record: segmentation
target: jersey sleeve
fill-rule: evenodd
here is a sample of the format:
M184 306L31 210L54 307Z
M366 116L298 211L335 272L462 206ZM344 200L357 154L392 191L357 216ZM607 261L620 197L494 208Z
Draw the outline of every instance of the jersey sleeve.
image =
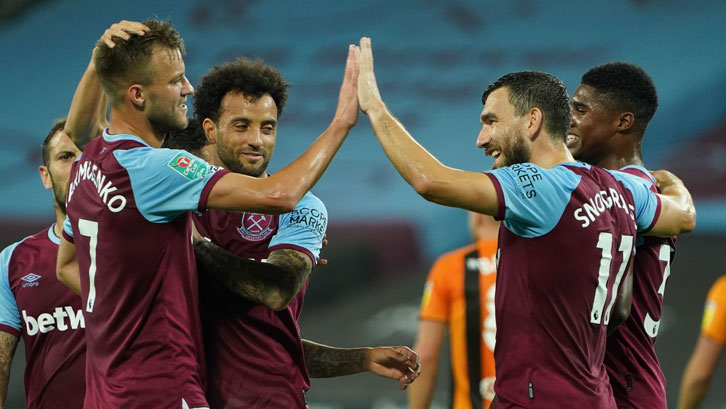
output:
M9 278L9 270L12 253L19 243L15 243L0 252L0 331L6 332L15 336L19 336L22 328L20 315L15 298L10 287Z
M126 150L113 151L115 156L120 165L126 169L130 180L138 210L149 221L155 223L166 223L185 211L205 208L207 198L212 187L228 171L212 165L201 159L183 150L159 149L145 147Z
M69 217L66 215L64 220L62 232L63 237L68 241L72 243L74 242L74 238L73 234L72 227Z
M449 264L449 260L447 256L442 256L435 262L430 271L426 281L420 309L420 318L424 320L432 320L444 322L449 322L451 303L451 290L449 284L451 280L449 272L450 268Z
M327 228L328 216L326 208L320 199L308 192L300 201L292 212L280 215L278 230L271 240L269 246L270 252L285 248L300 251L307 254L315 264L322 248L322 241Z
M579 183L581 177L565 168L559 167L547 170L530 163L523 163L486 172L494 184L497 191L500 211L497 219L504 220L504 225L512 232L522 237L539 237L551 231L556 225L570 200L571 194Z
M646 232L650 230L658 219L661 208L661 204L659 196L650 190L651 181L631 174L620 171L610 171L613 176L625 186L632 194L634 199L634 208L637 230L640 233Z
M726 343L726 276L722 276L717 280L708 293L702 321L701 334L708 337L717 342L722 344Z

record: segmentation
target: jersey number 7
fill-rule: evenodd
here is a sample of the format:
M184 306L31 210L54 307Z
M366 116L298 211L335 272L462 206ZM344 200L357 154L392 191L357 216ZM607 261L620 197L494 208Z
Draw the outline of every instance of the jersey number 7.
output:
M96 250L98 238L98 223L94 221L90 221L85 219L79 219L78 227L80 234L90 238L89 242L90 264L88 273L89 275L89 289L86 306L86 312L92 313L96 294L95 285L96 263Z

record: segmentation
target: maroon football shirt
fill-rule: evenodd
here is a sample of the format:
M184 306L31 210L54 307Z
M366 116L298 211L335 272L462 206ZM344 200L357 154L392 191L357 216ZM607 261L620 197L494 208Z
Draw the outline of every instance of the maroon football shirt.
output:
M208 372L208 398L211 408L261 408L272 409L305 408L304 394L310 387L298 324L307 282L285 310L274 311L263 305L253 303L228 291L206 274L200 272L201 301ZM275 216L252 213L239 213L211 210L195 215L195 223L201 234L216 244L240 256L263 261L273 250L286 248L304 252L315 262L320 250L327 223L327 213L321 201L308 192L291 213Z
M138 407L180 409L183 400L190 407L208 407L204 394L205 374L201 327L199 316L197 276L191 241L191 210L205 207L210 188L226 173L183 151L152 148L133 135L110 135L105 131L103 136L92 140L72 168L67 203L67 218L63 236L75 243L79 264L84 312L86 320L87 357L85 409Z
M497 378L495 386L501 408L614 408L615 404L603 362L607 327L619 285L630 264L637 227L645 231L657 217L660 202L644 186L629 175L616 175L601 169L582 164L562 164L550 169L543 169L531 164L520 164L487 173L496 187L500 209L498 217L504 220L499 235L499 260L495 301L497 328L495 358Z
M639 237L635 254L631 315L613 334L608 337L605 358L605 363L616 402L620 405L629 405L636 408L663 409L667 407L664 377L654 348L662 312L663 295L670 272L670 266L675 255L675 238ZM642 167L630 166L621 170L646 180L652 192L658 192L651 175Z
M80 298L56 279L56 262L59 239L50 227L9 247L0 256L3 281L0 285L0 330L17 336L21 334L25 347L26 366L24 375L26 403L28 409L77 409L82 407L85 389L85 360L86 352L84 322Z

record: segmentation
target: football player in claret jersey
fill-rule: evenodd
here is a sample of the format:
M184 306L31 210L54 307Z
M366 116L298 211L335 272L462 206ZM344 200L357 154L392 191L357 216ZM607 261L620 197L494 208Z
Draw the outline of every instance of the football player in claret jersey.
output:
M208 373L207 399L213 408L305 408L304 394L310 387L308 376L321 377L340 376L367 370L399 380L403 388L417 376L417 355L405 347L339 349L301 340L298 322L309 277L318 258L327 224L327 208L309 191L292 212L280 215L247 212L243 213L215 210L196 212L194 218L197 229L215 245L201 241L194 247L201 267L208 271L200 271L201 305ZM195 96L195 114L203 131L190 126L185 131L168 134L164 142L164 147L201 150L203 145L197 138L208 139L214 163L234 172L260 178L268 178L267 168L275 146L278 122L286 101L288 85L277 70L258 61L241 58L215 67L200 80ZM230 259L219 247L239 256L253 259L259 262Z
M110 122L102 136L90 141L72 168L67 203L67 217L58 254L57 274L62 281L81 294L86 322L87 359L85 408L145 407L166 408L209 407L204 395L205 373L198 300L197 276L192 248L192 224L190 210L211 208L272 213L288 213L320 177L357 119L356 84L357 70L351 48L335 117L330 127L301 157L269 178L257 179L221 170L184 151L158 149L166 132L181 129L187 125L185 99L194 92L185 75L183 57L184 47L181 38L168 22L147 19L143 33L134 33L113 47L98 43L94 58L95 71L110 105Z
M648 124L657 109L656 89L651 79L640 67L625 62L614 62L592 68L583 75L581 83L572 96L572 116L567 142L568 147L576 159L607 169L618 169L642 178L653 192L657 192L655 179L643 166L641 143ZM667 408L664 378L654 347L661 318L663 297L675 251L675 238L639 237L636 242L636 254L633 262L631 315L607 340L605 363L618 407L663 409Z
M690 193L676 178L664 178L660 195L651 192L640 179L626 174L617 174L589 165L575 162L565 144L570 118L569 98L562 82L547 73L529 71L507 74L488 86L482 97L481 128L476 144L495 159L495 170L483 173L469 172L444 166L416 142L390 112L381 99L374 74L370 39L364 37L356 54L360 67L358 89L361 108L368 115L376 135L387 156L407 182L427 200L494 216L503 220L499 236L499 250L495 302L497 333L495 352L496 381L495 390L500 408L614 408L615 404L603 362L607 328L619 285L630 263L637 231L668 235L690 231L696 222Z
M78 408L82 406L85 387L84 382L85 361L84 318L79 297L56 279L56 255L65 214L65 199L71 165L80 152L64 132L65 120L58 120L42 144L43 165L39 169L43 185L53 191L56 222L48 228L8 247L0 253L0 403L6 398L11 359L15 353L18 337L22 335L26 353L25 386L26 405L29 409L48 408Z

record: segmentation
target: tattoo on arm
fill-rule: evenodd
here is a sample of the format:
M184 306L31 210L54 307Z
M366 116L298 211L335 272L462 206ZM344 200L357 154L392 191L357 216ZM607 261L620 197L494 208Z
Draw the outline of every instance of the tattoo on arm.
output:
M302 340L306 365L310 378L321 378L343 376L358 373L365 371L365 353L364 349L355 349L335 348L305 340Z
M277 250L271 253L266 263L247 259L239 257L220 247L205 240L201 240L194 245L194 249L197 260L201 267L208 272L231 291L254 302L266 305L271 308L277 310L285 308L302 287L312 268L312 261L302 253L290 249Z
M17 347L18 337L0 330L0 406L3 406L7 394L10 375L11 363Z

